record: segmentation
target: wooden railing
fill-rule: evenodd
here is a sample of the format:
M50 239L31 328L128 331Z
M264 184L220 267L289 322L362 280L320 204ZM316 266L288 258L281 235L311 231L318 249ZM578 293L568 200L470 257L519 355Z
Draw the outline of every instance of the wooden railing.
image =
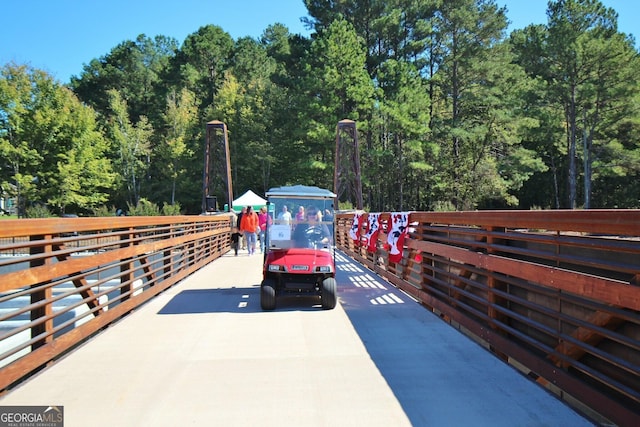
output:
M108 325L229 250L230 217L225 215L202 216L81 218L2 220L0 224L0 391L4 390L62 355Z
M595 210L591 211L489 211L440 213L418 212L409 214L409 230L399 263L389 262L388 233L393 230L389 213L379 215L380 234L370 248L361 244L362 237L370 233L367 213L353 231L354 213L337 215L337 243L338 247L412 296L448 322L473 338L503 360L512 364L542 385L583 410L623 426L640 425L640 210Z
M387 232L391 230L389 213L380 214L381 231L370 251L350 238L354 214L336 215L338 247L420 301L423 305L556 394L619 425L640 425L640 210L590 211L497 211L437 213L419 212L409 214L409 231L399 263L389 262ZM49 363L159 293L229 250L229 216L173 217L132 217L24 220L0 221L0 390L4 390ZM365 235L369 229L366 214L356 234Z

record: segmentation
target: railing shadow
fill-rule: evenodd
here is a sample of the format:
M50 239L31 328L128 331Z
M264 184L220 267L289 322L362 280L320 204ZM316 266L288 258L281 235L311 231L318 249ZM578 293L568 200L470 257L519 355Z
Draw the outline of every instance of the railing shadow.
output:
M366 268L339 257L337 265L340 303L374 364L387 383L413 425L490 425L495 426L538 425L535 419L544 424L545 420L555 420L559 426L565 419L566 425L587 426L593 425L565 406L552 401L556 399L514 369L506 365L469 338L457 331L410 297ZM539 416L536 406L541 403L547 413ZM509 403L504 402L505 396L509 396Z

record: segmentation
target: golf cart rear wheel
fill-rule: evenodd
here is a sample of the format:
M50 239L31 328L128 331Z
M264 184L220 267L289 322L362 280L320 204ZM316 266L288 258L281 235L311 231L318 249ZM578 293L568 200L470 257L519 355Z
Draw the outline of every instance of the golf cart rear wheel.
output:
M261 308L264 310L271 310L275 309L276 303L276 299L275 282L272 280L264 280L261 286L261 296L260 300L261 304Z
M336 297L337 287L336 283L335 278L329 277L331 278L325 278L322 282L321 297L322 309L333 309L336 305Z

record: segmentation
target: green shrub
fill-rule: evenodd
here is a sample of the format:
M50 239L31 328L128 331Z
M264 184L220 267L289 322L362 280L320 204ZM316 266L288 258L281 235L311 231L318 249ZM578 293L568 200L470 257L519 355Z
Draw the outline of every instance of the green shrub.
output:
M163 216L174 216L181 215L181 207L179 203L175 203L174 205L171 205L165 202L164 203L161 212Z
M25 218L48 218L53 216L46 205L35 205L25 208Z
M115 216L115 207L100 206L93 209L93 216L98 217L102 217Z
M143 198L134 206L127 202L128 208L128 215L133 216L160 216L160 210L158 206L152 202L151 202Z
M354 209L353 204L351 201L340 201L339 204L339 209L343 211L347 211L352 210Z
M433 204L433 211L438 212L447 212L456 211L455 207L452 202L448 201L435 201Z

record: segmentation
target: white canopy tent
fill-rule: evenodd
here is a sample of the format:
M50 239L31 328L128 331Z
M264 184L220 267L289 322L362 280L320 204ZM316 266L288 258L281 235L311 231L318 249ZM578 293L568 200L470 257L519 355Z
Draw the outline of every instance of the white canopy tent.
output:
M233 201L233 210L236 212L240 212L242 208L248 206L252 206L255 211L258 211L261 207L266 206L266 199L259 196L249 189L248 191ZM229 208L226 205L225 208Z

